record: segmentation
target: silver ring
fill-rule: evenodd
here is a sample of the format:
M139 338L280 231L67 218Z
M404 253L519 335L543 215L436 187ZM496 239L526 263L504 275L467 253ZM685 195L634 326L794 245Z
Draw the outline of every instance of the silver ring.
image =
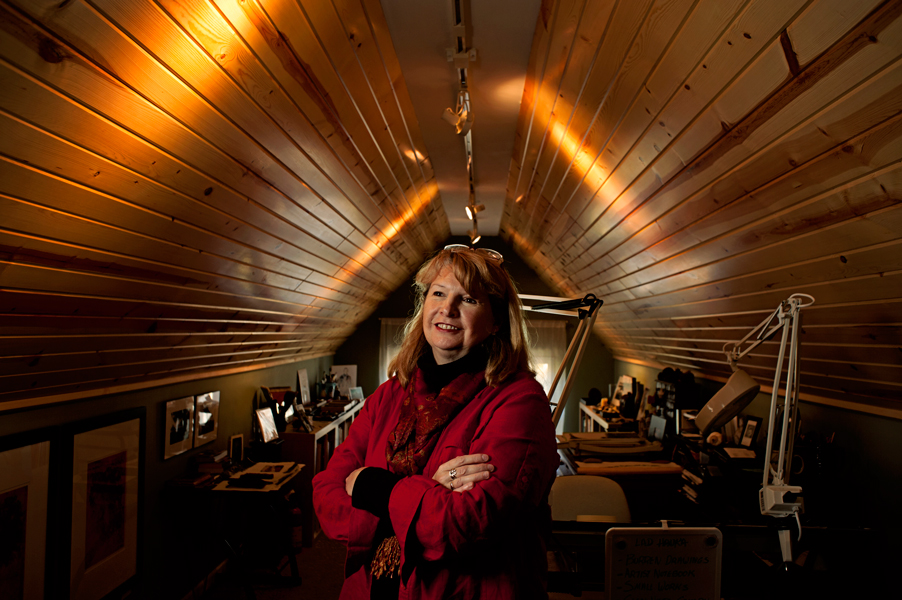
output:
M452 482L456 479L457 475L457 469L451 469L449 472L450 479Z

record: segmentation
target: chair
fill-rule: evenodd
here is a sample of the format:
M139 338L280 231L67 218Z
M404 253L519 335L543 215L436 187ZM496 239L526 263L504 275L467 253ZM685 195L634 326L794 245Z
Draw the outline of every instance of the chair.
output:
M549 497L553 521L594 521L624 523L630 522L630 510L624 493L620 485L609 478L590 475L572 475L555 478Z

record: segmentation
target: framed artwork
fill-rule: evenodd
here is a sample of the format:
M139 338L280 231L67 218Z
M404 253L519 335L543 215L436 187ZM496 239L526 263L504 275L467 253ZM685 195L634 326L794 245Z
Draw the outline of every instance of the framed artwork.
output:
M168 401L166 405L164 435L164 460L185 452L193 447L194 439L194 427L195 421L194 414L195 406L194 397L186 397L180 399Z
M260 429L263 442L267 443L278 437L278 433L276 427L274 417L271 409L269 407L256 410L256 415Z
M244 439L243 434L237 434L229 437L229 457L232 465L234 466L240 464L244 459Z
M349 393L349 398L353 400L364 400L364 395L362 387L354 387L350 388Z
M339 395L343 397L349 397L349 389L357 386L357 365L332 365L331 372L334 376L333 381L337 384Z
M298 382L298 394L301 400L301 406L305 406L310 405L311 399L309 383L307 371L306 369L297 370Z
M663 440L667 424L667 420L664 418L653 414L650 418L650 422L647 437L651 440L656 440L660 441Z
M740 445L744 447L751 447L757 439L758 432L762 423L762 419L758 417L749 416L746 421L740 442Z
M195 417L194 436L194 446L197 447L213 441L217 438L219 417L220 391L215 391L196 396L194 412Z
M69 599L74 600L97 600L113 592L124 592L138 575L140 525L143 491L143 458L145 413L143 408L110 415L76 425L72 442L70 569L69 574Z
M23 442L23 436L14 436L0 442L0 598L12 598L24 600L44 600L45 566L47 550L46 543L48 524L48 498L51 445L49 439L15 447L10 447Z

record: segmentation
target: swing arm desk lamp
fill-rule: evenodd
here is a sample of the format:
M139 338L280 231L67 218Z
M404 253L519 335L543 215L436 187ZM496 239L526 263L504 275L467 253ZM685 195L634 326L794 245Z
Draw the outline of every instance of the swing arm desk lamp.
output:
M726 384L699 412L696 423L704 439L740 413L756 396L761 388L748 374L738 368L737 363L754 349L782 330L782 334L774 377L768 423L763 480L759 495L759 507L762 515L777 517L794 517L801 537L800 514L803 508L800 486L789 485L790 467L798 422L799 374L798 337L801 309L812 305L815 299L808 294L795 293L785 300L766 318L739 341L725 344L723 350L733 371ZM792 562L790 530L782 528L778 530L784 566ZM789 349L784 398L779 395L787 344ZM778 446L776 461L772 463L775 442ZM754 334L755 338L745 349L741 348ZM778 426L777 419L781 412L783 421Z
M579 317L579 325L548 391L548 397L551 399L567 364L572 360L571 375L565 382L559 401L556 405L552 418L555 428L556 428L564 410L573 381L573 375L578 371L583 354L598 313L598 309L604 302L591 293L580 299L571 299L523 294L519 295L521 300L542 301L546 303L529 306L524 305L523 308L530 311Z

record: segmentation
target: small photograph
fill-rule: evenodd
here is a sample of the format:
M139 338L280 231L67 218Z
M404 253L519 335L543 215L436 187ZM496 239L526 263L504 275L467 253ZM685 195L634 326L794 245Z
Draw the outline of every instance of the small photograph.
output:
M195 421L194 417L195 401L194 397L187 397L166 402L166 416L164 434L165 438L164 445L164 459L168 459L192 448L194 441L194 427Z
M261 433L263 442L266 443L278 438L278 432L276 428L274 417L271 409L267 407L267 408L258 409L256 412L256 416Z
M349 397L350 388L357 386L357 365L332 365L331 372L333 376L333 381L337 384L338 392L341 397Z
M358 386L359 387L354 387L350 388L349 393L349 398L353 400L364 400L364 395L362 387Z
M740 445L747 448L753 446L757 438L758 431L762 422L762 419L758 417L749 416L744 427L740 443Z
M196 396L195 417L195 435L194 446L196 447L213 441L217 438L219 417L220 391L215 391Z

